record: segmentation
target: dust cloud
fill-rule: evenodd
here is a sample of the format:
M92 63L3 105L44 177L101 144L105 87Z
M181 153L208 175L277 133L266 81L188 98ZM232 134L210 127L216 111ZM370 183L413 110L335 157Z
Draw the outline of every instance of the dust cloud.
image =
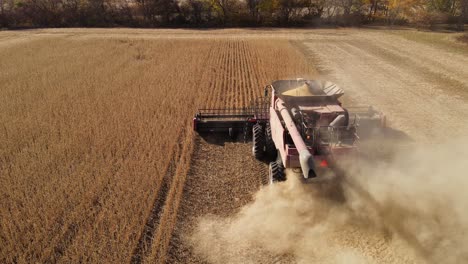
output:
M326 183L304 185L299 182L299 175L287 170L288 178L286 182L264 187L256 194L253 202L240 210L235 216L228 218L205 216L199 219L198 226L188 238L195 252L211 263L386 263L466 263L468 258L468 176L466 172L468 158L468 137L436 145L412 145L401 148L387 142L383 145L392 145L393 156L382 159L361 159L358 164L346 165L347 175Z

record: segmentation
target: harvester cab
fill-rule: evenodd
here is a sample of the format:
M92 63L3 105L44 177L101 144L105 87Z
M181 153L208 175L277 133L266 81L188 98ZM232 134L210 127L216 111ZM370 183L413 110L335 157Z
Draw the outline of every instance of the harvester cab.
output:
M344 93L342 89L333 83L314 80L296 79L298 80L278 80L267 86L264 91L265 97L253 101L250 105L240 109L202 109L194 116L194 129L201 133L215 133L224 132L232 136L242 133L245 141L252 140L252 152L256 159L269 161L269 178L271 183L286 180L284 169L289 168L301 170L304 180L308 181L324 175L335 168L338 160L345 156L352 156L357 154L358 128L360 122L370 125L383 126L385 118L383 114L372 109L354 108L352 112L343 107L339 99Z

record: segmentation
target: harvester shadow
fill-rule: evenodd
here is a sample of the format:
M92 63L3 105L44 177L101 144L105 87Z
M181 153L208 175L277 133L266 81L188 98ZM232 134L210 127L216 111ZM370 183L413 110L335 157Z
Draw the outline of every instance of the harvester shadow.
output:
M369 191L368 191L356 181L349 177L342 177L341 182L342 188L353 192L366 202L367 206L376 212L381 230L385 235L386 239L391 239L395 233L396 234L410 245L421 258L428 262L430 261L431 249L424 246L424 244L418 239L417 235L405 226L405 218L415 218L415 213L410 210L409 209L390 201L383 203L381 203L375 199ZM352 216L356 218L354 222L363 222L368 227L375 224L371 220L363 218L359 213L355 213ZM351 206L347 205L351 213L354 212Z
M199 135L206 143L224 147L226 143L251 144L252 144L251 139L252 138L245 138L244 134L240 133L237 134L233 136L231 136L227 133L206 133L200 132ZM265 164L269 164L272 160L271 157L263 157L265 158L257 159L257 161ZM245 155L252 155L252 153L250 152L246 152Z
M341 166L336 172L335 187L334 194L336 197L338 191L338 197L343 197L343 205L348 208L358 222L368 223L366 225L374 224L368 219L363 218L362 213L356 213L349 203L349 193L352 192L365 202L366 206L377 213L379 224L383 224L383 229L381 230L387 238L391 239L394 233L404 240L425 260L429 261L431 250L423 245L423 244L414 233L405 226L405 218L412 218L417 217L414 212L394 202L390 201L379 202L364 186L359 183L360 171L351 173L344 169L347 166ZM409 135L402 131L388 127L378 133L371 133L360 138L359 163L374 164L377 162L390 162L407 149L415 142Z
M350 166L357 166L363 161L370 164L377 162L386 162L390 161L395 157L413 141L405 132L389 127L365 133L360 133L360 139L358 143L359 154L355 157L345 158L344 162L339 162L336 167L333 168L332 177L328 177L328 180L313 183L314 192L320 197L327 200L341 204L345 204L347 200L346 197L346 190L347 168ZM358 162L356 163L356 157Z
M234 137L229 136L227 133L206 133L200 132L199 134L202 139L209 144L215 144L213 145L224 146L226 142L227 143L244 143L244 142L243 138L239 135L235 135Z
M415 141L410 136L404 132L390 127L380 129L379 131L360 131L359 136L360 138L358 143L359 151L359 158L367 162L386 162L390 161L405 149L409 148Z
M386 128L381 128L380 131L379 131L375 133L363 131L360 131L360 136L361 140L377 139L390 140L398 141L403 143L412 141L414 140L405 133L406 132L389 127L384 127Z

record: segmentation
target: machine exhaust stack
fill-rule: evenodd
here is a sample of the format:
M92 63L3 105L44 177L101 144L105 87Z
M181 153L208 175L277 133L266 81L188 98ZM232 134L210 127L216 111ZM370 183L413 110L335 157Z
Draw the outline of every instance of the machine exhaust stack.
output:
M286 127L299 153L299 157L300 163L304 178L313 178L317 176L315 171L315 167L313 155L309 151L304 141L303 140L301 135L297 129L296 125L289 113L288 109L285 105L284 101L278 98L276 102L277 108L283 118Z

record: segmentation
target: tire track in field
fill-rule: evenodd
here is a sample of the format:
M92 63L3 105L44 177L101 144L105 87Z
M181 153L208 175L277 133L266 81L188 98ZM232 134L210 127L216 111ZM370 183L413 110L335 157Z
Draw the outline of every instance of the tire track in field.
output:
M224 87L222 87L222 91L223 90L227 89L229 91L227 92L228 100L227 107L233 107L235 104L235 99L233 95L235 89L233 84L235 65L236 60L235 57L235 42L230 42L229 47L229 59L227 67L228 67L228 73L229 73L226 77L224 85Z
M255 69L255 76L257 76L257 80L263 85L264 85L269 82L268 81L265 71L266 70L262 70L258 67L254 67ZM253 55L252 57L255 59L255 65L261 65L264 63L261 63L261 58L260 54L261 48L258 46L256 46L256 47L252 49ZM260 97L261 95L261 93L259 89L258 88L256 89L258 96L256 97Z
M247 82L247 78L248 73L247 68L247 61L245 57L245 41L243 41L239 43L239 49L238 51L241 56L240 60L239 61L239 70L240 78L239 78L241 82L239 88L242 95L242 104L238 106L244 108L245 107L249 105L250 98L249 93L249 88Z
M235 41L234 43L233 41L233 50L232 48L233 53L232 74L231 85L232 89L231 98L231 106L235 108L237 107L242 100L242 96L238 94L240 84L239 75L239 55L238 51L239 41Z
M52 251L50 255L44 259L44 263L56 263L60 262L65 255L67 250L73 243L77 235L86 227L91 226L96 218L98 218L101 213L103 208L103 204L110 198L111 188L111 181L108 181L102 189L101 191L92 193L99 193L91 199L92 207L91 213L92 217L88 217L81 221L76 220L69 224L66 230L60 238L58 243L54 246Z
M139 237L137 245L134 249L131 259L131 263L141 263L151 249L153 245L155 233L160 223L161 214L164 208L171 183L177 167L177 162L180 158L181 154L179 150L180 146L177 146L173 151L171 155L172 157L165 171L166 171L158 188L157 194L154 200L150 214L146 220L143 230ZM176 142L181 142L183 138L182 132L180 133Z
M241 85L242 79L241 81L240 65L241 61L240 60L239 46L241 41L240 40L236 40L234 44L234 48L233 50L234 54L233 59L234 57L233 70L233 90L232 94L233 100L233 108L237 108L241 105L243 101L243 97L241 93L240 92Z
M228 103L228 99L226 95L227 93L222 94L222 91L225 86L227 82L229 71L229 59L230 55L229 50L229 42L226 41L222 43L221 52L223 55L223 60L222 60L220 65L219 66L221 70L219 75L218 75L221 81L220 81L219 85L215 87L215 91L214 95L217 97L213 98L213 99L215 103L215 107L213 108L219 108L223 105L229 104Z
M215 61L213 66L214 74L210 73L212 77L208 77L210 81L209 81L211 85L209 91L209 97L208 104L205 106L208 108L216 108L218 107L217 103L217 87L218 87L222 84L222 80L223 79L219 78L224 70L220 65L223 65L226 55L222 48L224 46L224 42L218 42L216 46L216 52L214 52L214 56L216 56L216 61Z
M160 213L159 224L153 235L153 240L158 243L153 242L151 254L145 262L165 263L167 249L174 227L174 219L177 214L180 201L179 197L184 184L187 171L189 167L190 156L192 152L191 135L191 131L183 131L181 134L183 140L180 141L177 148L177 153L176 160L178 161L177 165L174 169L173 176L170 183L170 187L168 188L165 202L161 212Z
M249 87L254 87L254 85L250 84L250 73L248 65L248 60L246 52L246 45L245 41L243 41L241 47L240 52L242 56L241 62L242 62L240 69L240 71L244 73L243 75L242 73L242 92L244 97L244 101L242 107L248 107L250 102L253 97L250 93L253 89L249 89Z
M429 66L413 59L403 51L397 51L390 49L384 45L378 46L376 44L361 40L354 41L346 41L352 48L358 50L362 53L366 53L372 56L381 58L391 62L393 66L396 66L404 72L416 77L422 82L433 83L433 88L427 90L431 95L435 95L439 91L443 91L453 97L463 99L468 99L468 85L463 80L457 79L453 76L452 76L444 70L436 71ZM439 65L434 62L430 62L430 66ZM439 69L443 69L442 65ZM466 73L468 76L468 71Z
M56 263L60 261L60 260L63 256L68 248L72 243L74 239L78 233L80 226L79 228L80 225L76 223L72 223L70 224L69 224L66 230L62 236L61 235L60 241L53 249L52 254L47 257L44 262L47 263Z
M224 61L222 67L224 71L222 73L222 82L220 86L217 89L218 109L224 105L225 106L229 106L230 101L229 100L229 87L226 87L230 77L230 72L231 66L230 68L231 55L230 51L231 47L230 42L226 42L226 46L224 51L226 56ZM224 89L224 94L223 92Z
M239 51L241 41L236 41L235 46L235 64L234 66L235 74L234 76L235 84L232 96L233 96L235 104L234 105L235 108L239 108L244 102L244 97L242 93L242 81L241 62L241 58L240 49Z
M91 212L86 215L91 216L84 219L75 218L74 220L70 221L71 223L65 228L65 232L61 235L58 242L53 247L48 256L44 258L44 263L57 263L62 261L62 259L66 254L70 246L74 243L75 239L82 231L83 227L91 226L96 218L102 213L104 203L111 198L111 190L113 178L105 183L101 190L92 192L97 194L90 200L91 204ZM84 207L89 205L88 203L84 203L77 206L78 207ZM76 208L69 211L85 211L84 209L80 209L76 210ZM118 175L118 168L114 176Z
M241 104L243 99L241 94L239 93L240 89L240 76L239 71L240 65L240 59L239 61L240 55L238 49L239 45L239 41L236 41L232 44L234 44L233 53L233 64L232 72L233 70L232 79L232 94L231 92L232 100L232 107L237 108L239 104Z
M240 83L239 88L242 95L242 104L238 106L242 108L248 105L249 97L247 94L246 76L247 74L245 68L246 70L246 65L244 49L245 42L241 41L239 44L239 51L237 51L241 54L241 58L239 61L239 71L241 76L240 77Z
M249 105L250 101L253 96L250 92L254 89L249 89L249 87L253 87L255 86L251 84L250 79L251 78L248 60L246 49L247 43L243 40L241 47L241 54L243 54L243 60L241 68L245 74L243 76L243 87L245 99L245 105L243 105L247 107Z
M240 40L234 40L232 41L220 41L212 53L216 58L212 67L214 73L210 79L209 84L210 91L205 104L201 108L241 108L248 105L252 99L262 96L258 87L258 78L255 77L254 65L258 64L256 57L252 52L253 46L248 42Z
M458 121L467 115L468 109L466 105L458 99L447 94L439 82L425 77L425 73L420 71L416 66L413 70L406 60L390 60L384 52L380 52L373 47L362 46L360 40L349 40L345 42L330 42L326 43L318 41L306 42L308 52L312 52L322 61L322 67L333 70L327 77L343 86L356 101L373 105L385 112L391 119L392 123L395 127L408 133L411 137L426 140L443 137L448 129L458 136L464 133L464 125ZM320 49L320 53L314 52ZM433 128L438 126L438 130ZM458 113L455 117L454 113Z
M401 56L405 58L405 62L409 62L414 65L418 65L424 67L432 72L432 73L439 74L462 84L468 82L468 70L466 66L468 63L468 58L445 50L444 49L422 44L393 35L389 34L361 34L358 36L364 38L366 43L371 43L378 46L381 50Z
M236 71L237 69L237 78L236 76L237 82L237 90L235 94L235 97L239 98L239 99L236 106L238 108L240 108L246 104L246 97L244 91L244 80L245 74L243 74L243 55L241 50L241 46L243 42L244 41L238 41L237 44L237 55L239 59L238 58L237 66Z
M216 87L218 80L217 78L211 78L207 83L208 92L208 96L206 98L206 107L209 108L213 108L214 106L214 102L215 96L213 95L214 91L215 86ZM218 62L222 59L219 53L219 42L214 42L216 43L210 52L210 57L211 57L215 56ZM212 75L216 76L220 70L216 67L207 64L209 71ZM199 89L203 89L205 87L199 87Z
M254 99L260 96L258 93L259 89L255 89L259 82L257 75L254 74L254 69L256 69L255 65L257 65L257 60L255 56L253 55L252 50L249 45L244 46L245 50L244 51L247 57L247 72L248 76L249 86L252 89L249 89L250 93L250 99L249 101Z
M189 168L194 145L193 138L193 132L190 121L185 125L179 134L180 138L178 139L173 158L173 164L171 170L166 174L172 176L167 178L164 198L164 202L159 202L160 205L155 206L152 212L158 213L157 223L153 223L154 228L148 228L150 234L141 239L136 251L132 258L133 263L149 262L164 263L167 257L168 248L173 234L182 194ZM215 93L212 89L218 87L212 81L213 72L207 65L213 65L213 61L223 61L223 57L217 56L220 49L213 48L214 52L210 52L204 64L200 68L200 78L194 82L194 86L200 87L191 99L187 104L194 112L202 99L204 104L211 102L203 100L207 92L211 95ZM138 251L142 248L146 249L142 252ZM218 47L223 47L223 45L215 45ZM207 82L211 85L204 86Z
M263 97L263 86L271 80L267 80L266 72L270 69L261 69L258 65L266 65L266 63L261 62L259 52L262 47L258 45L254 45L251 43L247 43L242 51L242 59L246 65L242 70L246 80L245 92L248 96L248 100L246 100L246 104L250 104L255 99Z

